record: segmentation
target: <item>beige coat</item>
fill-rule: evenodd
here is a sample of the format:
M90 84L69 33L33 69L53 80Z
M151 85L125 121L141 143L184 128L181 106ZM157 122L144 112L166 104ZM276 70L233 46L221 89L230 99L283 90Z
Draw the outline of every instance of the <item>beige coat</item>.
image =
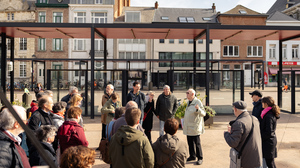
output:
M203 118L206 114L204 107L201 101L195 97L191 103L186 107L186 109L184 117L183 132L184 135L193 136L199 135L204 133L204 118ZM199 109L200 110L196 110L195 106L197 105L198 103Z
M102 105L103 107L105 103L109 100L109 96L106 94L105 93L102 97ZM107 114L101 114L101 123L106 124L106 122Z
M114 107L112 100L113 99L109 99L104 105L101 109L101 115L105 114L107 115L106 122L105 124L108 125L111 120L112 122L112 118L113 119L115 114L111 112L114 111L115 111L116 108L121 107L122 107L122 105L120 101L117 101L116 103L116 107Z

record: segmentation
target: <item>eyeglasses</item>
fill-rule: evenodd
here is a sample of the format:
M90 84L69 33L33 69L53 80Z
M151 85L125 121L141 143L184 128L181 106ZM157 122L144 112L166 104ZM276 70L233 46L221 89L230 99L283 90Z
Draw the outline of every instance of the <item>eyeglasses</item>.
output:
M186 92L186 94L189 94L189 92Z

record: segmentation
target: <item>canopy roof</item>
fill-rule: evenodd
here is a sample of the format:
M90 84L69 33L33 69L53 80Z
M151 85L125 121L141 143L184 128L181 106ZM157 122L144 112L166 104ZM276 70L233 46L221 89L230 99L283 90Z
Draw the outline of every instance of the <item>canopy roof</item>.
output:
M124 23L102 24L97 24L87 23L83 24L77 23L38 23L2 22L0 25L0 33L6 33L7 37L22 38L91 38L91 31L94 27L95 33L95 38L124 39L190 39L205 39L206 29L209 29L209 35L211 39L228 40L226 39L235 40L285 40L296 39L300 37L300 26L259 26L237 25L224 25L208 23L204 24L196 23L152 23L148 24L142 23Z

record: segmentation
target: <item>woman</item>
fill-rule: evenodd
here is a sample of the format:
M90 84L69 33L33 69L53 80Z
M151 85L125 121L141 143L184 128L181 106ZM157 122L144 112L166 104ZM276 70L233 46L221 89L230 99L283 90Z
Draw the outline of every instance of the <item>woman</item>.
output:
M277 151L276 147L277 143L277 140L275 132L276 131L277 121L280 117L280 109L276 104L275 106L275 102L273 98L268 96L269 97L266 97L262 98L262 106L264 109L261 114L262 121L261 119L260 123L262 140L263 157L265 160L268 167L269 168L276 168L276 166L274 160L277 156Z
M40 91L44 91L43 90L41 83L37 83L37 85L34 90L36 97L37 95Z
M104 114L108 114L106 120L106 124L107 126L114 117L115 115L115 109L119 107L122 107L122 105L120 101L119 102L119 97L117 93L113 93L112 92L111 97L104 105L101 109L101 113L102 115Z
M72 97L69 102L70 106L69 107L68 106L66 110L69 111L67 110L71 107L78 107L80 108L83 98L78 94L76 94L73 96ZM84 119L80 118L79 124L83 127L83 120Z
M95 151L84 146L79 145L81 146L76 146L66 149L65 153L63 153L60 162L60 168L91 168L92 166L95 162Z
M78 107L72 107L68 110L67 114L68 120L64 122L62 126L59 128L57 136L58 136L61 152L62 154L68 147L81 145L85 146L88 146L88 142L86 139L86 137L83 128L77 123L80 121L82 110Z
M115 109L115 116L113 120L107 125L106 134L107 139L110 141L111 137L111 133L114 122L124 114L125 114L125 109L126 111L125 107L119 107Z
M54 162L57 167L58 165L56 159L56 153L54 149L51 144L52 143L53 143L55 138L56 132L57 130L55 126L49 125L43 125L37 129L36 132L36 136L40 142L44 149L48 157L49 158ZM31 166L37 166L48 165L41 156L38 151L33 145L30 149L30 156L29 161Z
M53 119L52 117L54 124L54 125L57 129L63 124L64 120L64 116L66 109L67 103L62 101L55 103L52 108L53 112Z
M146 96L146 106L144 110L144 116L142 126L145 130L145 133L148 138L150 143L152 144L151 137L151 132L153 125L153 112L155 115L154 102L154 92L151 91L150 90Z

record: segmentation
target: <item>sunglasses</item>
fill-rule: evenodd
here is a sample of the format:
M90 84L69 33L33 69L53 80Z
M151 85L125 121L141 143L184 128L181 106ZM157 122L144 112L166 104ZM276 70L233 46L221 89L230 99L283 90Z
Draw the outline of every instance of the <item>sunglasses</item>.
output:
M189 94L189 92L186 92L186 94Z

